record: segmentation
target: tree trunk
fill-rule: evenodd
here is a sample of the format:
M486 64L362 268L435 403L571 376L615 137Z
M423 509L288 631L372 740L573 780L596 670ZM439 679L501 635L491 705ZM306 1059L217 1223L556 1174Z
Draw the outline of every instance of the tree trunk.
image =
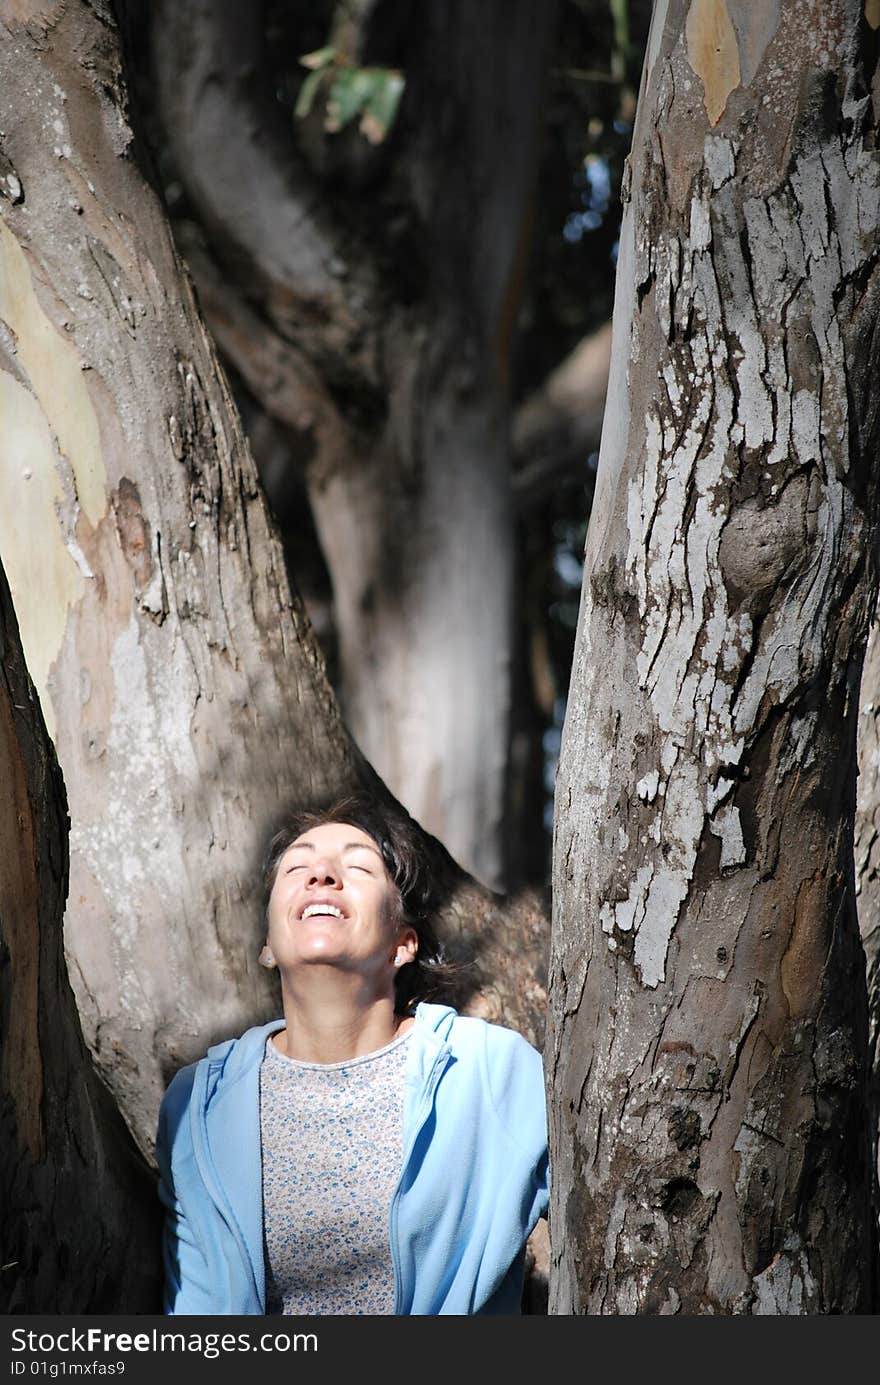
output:
M0 1034L0 1204L2 1208L0 1313L160 1312L158 1262L159 1210L151 1177L113 1103L95 1075L82 1036L63 958L62 919L68 876L68 826L64 785L24 661L5 576L0 568L0 782Z
M319 800L372 775L344 730L301 604L291 592L238 417L174 251L162 210L135 161L115 29L107 4L16 4L0 5L1 165L0 169L0 541L28 660L66 781L71 813L71 879L65 943L85 1037L142 1150L150 1151L158 1101L168 1075L215 1040L277 1010L275 983L256 962L263 928L259 905L258 850L287 803ZM426 841L448 886L447 930L480 941L486 976L496 979L477 1004L533 1033L541 1028L542 921L531 900L507 909L468 881L436 844ZM518 971L498 966L514 939Z
M858 771L854 845L859 924L867 965L869 1031L868 1042L868 1127L872 1176L872 1197L875 1225L880 1228L880 1097L880 639L876 623L869 638L862 680L858 742Z
M155 12L154 43L163 120L180 177L225 268L218 274L203 244L188 251L217 341L259 399L290 427L308 453L308 492L334 589L343 710L360 747L407 808L485 883L498 888L502 878L502 833L509 733L513 527L508 431L507 359L524 255L524 219L534 171L544 68L554 7L546 1L432 4L407 21L392 7L363 6L362 32L349 41L353 61L403 43L406 95L390 147L370 150L360 134L322 136L314 121L296 122L318 172L295 158L293 129L278 130L280 113L264 73L261 7L236 0L164 5Z
M552 493L560 481L584 475L586 459L598 449L606 398L611 342L611 323L606 323L584 338L550 374L540 387L518 407L513 425L512 440L515 458L514 489L518 509L523 511L538 498Z
M759 10L738 0L665 0L656 6L643 77L618 269L611 373L557 794L548 1076L552 1125L551 1312L787 1314L866 1311L870 1306L871 1249L865 1116L866 976L855 915L852 827L858 682L873 603L879 433L873 345L878 325L880 168L871 87L876 46L855 0L777 0Z

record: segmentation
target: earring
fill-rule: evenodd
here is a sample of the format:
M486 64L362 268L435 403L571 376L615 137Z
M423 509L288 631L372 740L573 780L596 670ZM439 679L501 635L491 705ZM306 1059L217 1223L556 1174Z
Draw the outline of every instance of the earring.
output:
M275 967L276 963L276 958L267 944L263 946L258 958L259 964L268 969Z

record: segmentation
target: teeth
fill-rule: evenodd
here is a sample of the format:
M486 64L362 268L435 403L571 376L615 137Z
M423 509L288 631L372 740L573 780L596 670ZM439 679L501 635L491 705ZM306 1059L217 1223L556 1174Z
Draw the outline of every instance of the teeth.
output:
M342 911L335 906L330 904L311 904L303 912L301 917L305 919L311 916L320 915L331 915L340 918L344 918Z

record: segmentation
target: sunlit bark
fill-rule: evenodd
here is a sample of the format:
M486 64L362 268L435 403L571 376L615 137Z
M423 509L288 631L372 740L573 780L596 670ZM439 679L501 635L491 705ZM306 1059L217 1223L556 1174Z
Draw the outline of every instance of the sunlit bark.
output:
M551 1312L815 1314L869 1309L872 1257L865 1112L866 992L852 869L856 715L860 672L873 604L879 434L875 350L880 294L880 175L872 85L876 45L855 0L751 6L737 0L663 0L656 6L641 90L618 272L611 375L587 554L582 608L557 789L549 1072L553 1136Z
M257 864L265 836L287 803L318 800L371 776L340 718L315 641L288 578L236 412L172 244L163 211L136 161L115 30L107 6L45 2L0 8L0 415L0 553L8 574L28 662L65 778L71 817L70 895L65 928L70 972L85 1038L142 1150L150 1151L159 1097L170 1073L210 1043L278 1009L274 982L256 962L262 935ZM446 888L445 932L477 942L490 980L477 1003L534 1036L542 1027L543 920L533 900L505 906L466 878L436 843L425 840ZM482 972L468 973L468 991L479 990Z

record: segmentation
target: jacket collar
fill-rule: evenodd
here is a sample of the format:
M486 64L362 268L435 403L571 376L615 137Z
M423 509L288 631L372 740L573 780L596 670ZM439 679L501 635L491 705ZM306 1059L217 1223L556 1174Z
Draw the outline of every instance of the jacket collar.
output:
M407 1071L407 1086L420 1088L424 1085L438 1060L448 1053L448 1039L456 1014L455 1010L448 1006L422 1002L416 1008L413 1035L418 1041L411 1047Z
M283 1017L248 1030L238 1040L229 1040L211 1047L205 1057L208 1064L207 1099L209 1105L215 1097L227 1096L232 1086L244 1077L253 1076L254 1068L258 1070L264 1056L266 1042L269 1036L285 1027ZM428 1068L449 1037L457 1012L450 1006L420 1001L416 1008L414 1029L420 1038L419 1055L429 1059Z

